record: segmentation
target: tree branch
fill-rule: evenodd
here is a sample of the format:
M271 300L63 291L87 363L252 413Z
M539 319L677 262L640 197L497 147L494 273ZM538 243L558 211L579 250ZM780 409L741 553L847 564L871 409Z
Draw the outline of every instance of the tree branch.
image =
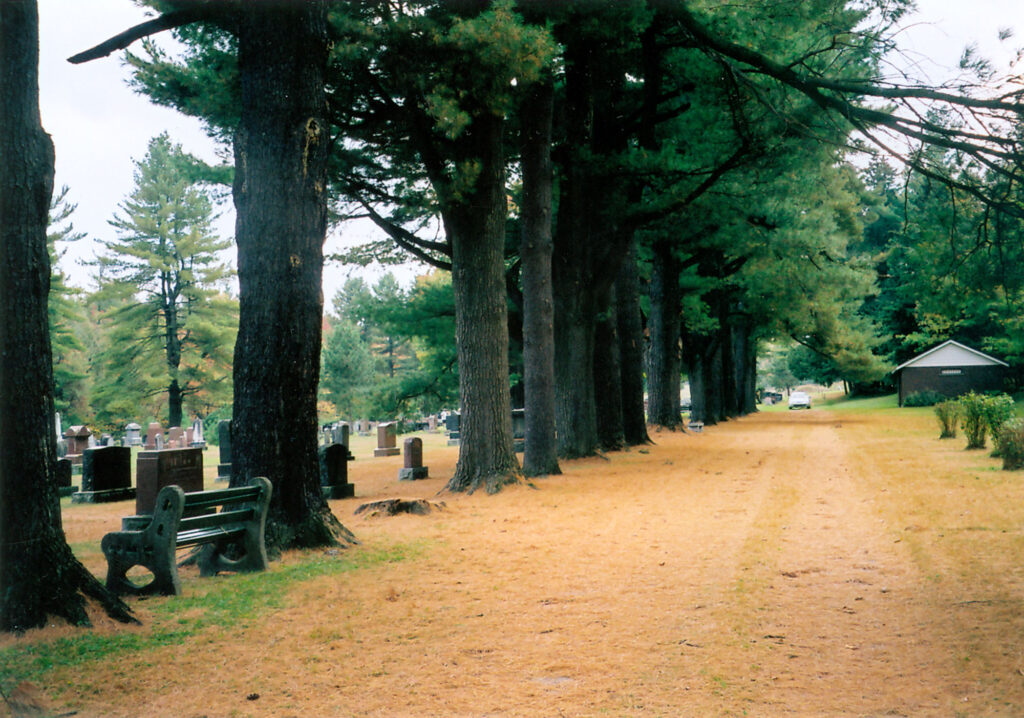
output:
M223 9L206 2L202 2L190 7L186 7L166 13L156 18L137 25L87 50L68 58L69 63L80 64L107 56L115 52L126 48L136 41L160 32L204 20L210 20L223 13Z

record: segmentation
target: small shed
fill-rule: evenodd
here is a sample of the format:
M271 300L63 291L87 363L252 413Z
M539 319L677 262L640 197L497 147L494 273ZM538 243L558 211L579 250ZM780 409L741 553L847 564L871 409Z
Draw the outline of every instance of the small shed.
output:
M906 398L912 394L932 391L952 398L969 392L999 391L1003 389L1007 364L993 357L952 340L949 340L901 364L893 372L897 378L899 406L903 406Z

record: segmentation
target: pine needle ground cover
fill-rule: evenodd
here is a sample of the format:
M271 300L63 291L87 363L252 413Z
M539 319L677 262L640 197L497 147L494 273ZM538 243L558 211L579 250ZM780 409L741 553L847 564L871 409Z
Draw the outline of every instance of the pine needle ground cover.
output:
M28 680L58 712L77 711L79 716L536 716L822 715L1013 716L1024 710L1024 652L1016 639L1024 630L1024 473L1000 471L1000 460L938 438L930 409L880 409L759 414L692 434L658 433L654 447L562 464L566 474L490 495L443 495L444 508L425 516L353 516L359 503L395 497L437 499L457 457L439 435L425 435L424 457L433 479L397 483L401 458L372 459L357 446L350 473L358 498L331 502L335 512L363 543L347 551L289 553L266 574L202 579L184 570L184 596L132 602L144 625L128 628L101 620L91 632L56 626L0 641L0 689ZM67 506L64 525L77 554L99 576L105 569L98 542L132 506Z

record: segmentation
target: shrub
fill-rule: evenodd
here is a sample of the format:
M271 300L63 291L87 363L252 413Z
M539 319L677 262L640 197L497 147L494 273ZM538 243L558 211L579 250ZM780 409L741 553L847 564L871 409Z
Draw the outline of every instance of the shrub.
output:
M957 423L959 418L960 410L959 401L952 399L949 399L935 404L934 409L941 428L940 439L949 438L955 438L957 433Z
M960 410L961 424L967 439L967 449L977 449L985 447L988 424L986 420L986 406L988 398L972 391L960 397L958 402Z
M1018 418L1013 418L1004 422L995 434L995 443L998 454L1003 458L1003 470L1015 470L1024 468L1024 419Z
M992 436L994 441L997 434L1002 425L1013 417L1014 405L1013 399L1008 394L994 394L985 396L984 409L984 419L986 423L988 431Z
M921 392L915 392L907 396L904 400L904 406L909 407L925 407L935 405L947 398L945 395L939 392L929 390Z

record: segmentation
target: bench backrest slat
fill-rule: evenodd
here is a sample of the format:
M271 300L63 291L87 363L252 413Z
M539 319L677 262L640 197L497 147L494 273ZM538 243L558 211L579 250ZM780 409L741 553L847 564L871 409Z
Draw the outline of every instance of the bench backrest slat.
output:
M178 533L186 531L247 521L254 517L254 511L251 507L247 508L230 510L193 517L182 517L178 527Z
M194 513L198 510L217 506L243 503L255 499L260 493L260 486L241 487L189 493L185 493L185 510Z

